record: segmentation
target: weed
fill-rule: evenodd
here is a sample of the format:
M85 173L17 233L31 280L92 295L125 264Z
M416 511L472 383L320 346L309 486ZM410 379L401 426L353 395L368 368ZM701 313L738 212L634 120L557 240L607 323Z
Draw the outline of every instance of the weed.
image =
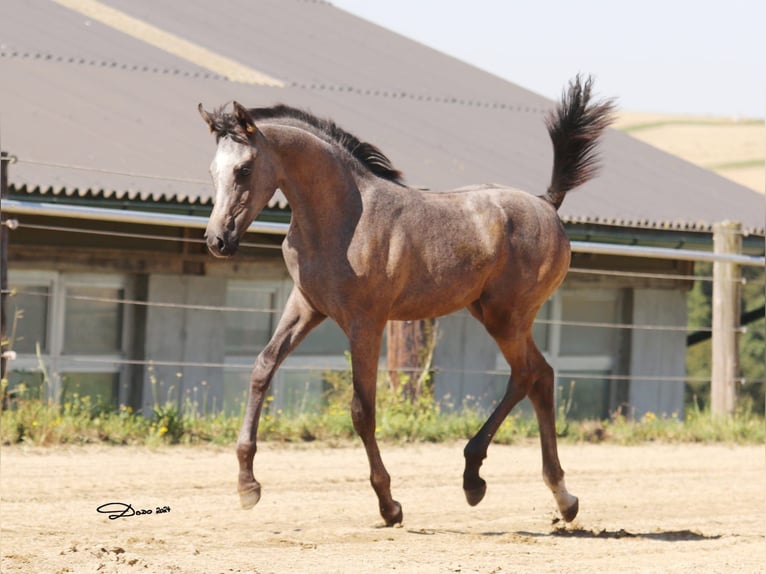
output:
M22 443L40 445L99 443L148 445L213 443L230 445L236 441L242 418L241 414L233 416L211 408L206 412L207 398L204 385L187 393L183 401L173 399L173 387L169 389L164 404L155 403L150 417L144 417L127 405L115 410L98 409L90 397L71 393L64 395L64 402L39 397L23 385L17 385L10 396L10 406L0 415L0 440L4 444ZM763 443L765 438L764 417L744 400L734 415L729 417L714 416L694 402L684 416L650 413L629 417L617 412L606 420L574 421L568 418L572 400L564 400L557 409L556 432L566 442L607 442L619 444L635 444L649 441L692 442ZM467 439L474 435L486 420L487 414L474 400L466 400L458 410L434 400L432 385L425 383L416 397L406 394L402 385L395 388L383 374L378 383L376 425L376 437L383 441L406 442L436 442ZM331 444L357 439L348 409L353 392L350 371L325 373L326 389L321 410L284 413L274 407L273 395L267 398L259 427L259 440L290 442L324 441ZM501 424L494 438L495 443L510 444L540 436L535 418L522 414L512 414Z

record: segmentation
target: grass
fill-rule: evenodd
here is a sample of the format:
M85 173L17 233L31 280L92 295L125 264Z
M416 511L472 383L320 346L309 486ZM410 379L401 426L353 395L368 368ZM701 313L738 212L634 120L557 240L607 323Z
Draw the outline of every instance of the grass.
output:
M626 125L620 129L628 133L654 129L662 127L674 126L701 126L705 127L712 126L718 127L739 126L753 126L760 127L763 123L763 119L746 119L732 120L724 118L695 118L691 119L670 116L666 119Z
M737 161L714 164L709 164L705 166L706 168L714 171L718 170L722 170L744 168L761 168L764 164L764 159L759 158L757 159L752 159Z
M733 118L622 112L618 116L614 127L648 144L684 159L761 193L764 193L764 120L757 118Z
M762 444L766 435L764 431L764 418L742 409L731 416L714 416L708 411L697 411L693 410L686 415L685 421L675 417L660 417L648 412L640 420L632 420L622 416L617 416L605 421L585 421L573 426L571 438L577 442L600 442L605 441L615 444L632 445L650 442L679 443L689 442L702 443Z
M104 408L89 397L74 394L64 403L27 397L22 386L11 395L9 407L0 414L0 441L3 445L27 444L44 446L93 443L119 445L213 444L234 445L242 417L219 412L201 415L199 404L189 401L180 406L174 402L156 403L150 417L144 417L125 405L116 410ZM567 416L570 405L560 405L556 425L560 441L623 444L637 444L651 441L750 444L762 444L766 438L764 418L744 402L736 413L729 417L715 416L692 406L683 421L677 416L658 416L649 412L639 419L616 415L604 420L573 421ZM412 402L384 381L379 382L376 437L381 441L403 443L466 440L475 434L486 419L486 413L467 404L459 411L443 410L427 391ZM320 411L297 414L282 413L271 408L271 400L267 400L259 427L259 439L265 441L298 442L322 441L328 444L340 444L357 439L349 413L350 387L347 374L340 374L326 394L324 408ZM503 422L494 438L496 443L511 444L539 437L537 423L531 416L511 415Z

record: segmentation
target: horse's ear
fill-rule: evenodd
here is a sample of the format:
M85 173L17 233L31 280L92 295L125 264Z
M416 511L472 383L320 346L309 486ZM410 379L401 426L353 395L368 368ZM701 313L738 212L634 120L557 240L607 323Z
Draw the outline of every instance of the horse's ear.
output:
M246 133L251 137L257 130L254 121L248 110L236 101L234 101L233 104L236 118L239 124Z
M212 116L204 109L202 103L199 103L198 110L200 114L203 119L207 124L211 132L212 133L216 133L217 129L214 121Z

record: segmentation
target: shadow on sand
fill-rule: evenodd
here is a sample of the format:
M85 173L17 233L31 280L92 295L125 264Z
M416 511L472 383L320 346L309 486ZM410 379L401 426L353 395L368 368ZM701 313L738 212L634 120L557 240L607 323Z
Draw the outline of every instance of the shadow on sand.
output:
M703 541L720 539L722 535L708 535L689 529L648 532L631 532L624 529L614 530L589 530L579 527L559 527L550 532L540 532L518 531L514 532L494 531L481 532L479 536L488 537L503 536L508 535L531 538L546 538L553 537L591 539L628 539L632 538L670 542L689 541ZM469 534L460 530L440 529L423 529L417 530L407 529L408 533L421 535L456 534Z
M706 535L700 532L686 529L682 530L660 530L653 532L631 532L623 529L615 530L587 530L583 528L575 527L559 527L545 536L569 538L604 539L614 539L635 538L670 542L687 541L694 541L713 540L721 538L721 535ZM526 535L535 536L535 534L519 532L520 535Z

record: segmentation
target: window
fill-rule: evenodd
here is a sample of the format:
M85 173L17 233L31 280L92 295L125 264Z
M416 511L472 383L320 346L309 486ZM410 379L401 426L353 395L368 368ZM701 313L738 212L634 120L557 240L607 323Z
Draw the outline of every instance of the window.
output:
M247 399L250 370L257 355L267 344L277 323L285 288L282 283L275 281L254 281L229 279L226 286L226 306L234 309L225 312L225 363L222 398L224 410L229 413L238 413Z
M582 290L567 290L561 293L562 305L561 317L562 323L560 341L560 355L567 356L611 355L615 339L615 332L613 328L594 326L586 326L585 323L596 323L607 324L619 322L618 303L615 290Z
M119 378L119 373L115 372L65 372L61 378L61 402L69 402L76 397L90 397L93 405L107 407L113 407L117 405Z
M122 333L123 305L119 301L124 299L124 289L112 287L91 287L79 285L70 285L65 287L64 296L66 300L64 318L63 353L67 355L87 354L92 355L106 355L119 353L122 347Z
M48 352L48 314L50 289L50 285L16 285L17 292L14 296L9 298L9 315L12 319L11 333L10 337L13 343L13 348L17 353L34 354L38 344L42 353Z
M290 281L266 281L228 280L226 295L227 307L235 307L239 311L227 311L225 317L225 362L223 400L224 410L230 413L238 413L247 398L250 371L257 354L265 347L277 325L292 285ZM270 393L273 397L266 407L276 411L299 412L314 409L321 403L322 399L324 373L330 370L349 368L345 354L348 347L347 337L332 320L327 319L310 333L297 349L289 356L278 371L271 385Z
M278 317L277 312L277 299L279 284L270 282L263 284L251 281L231 280L227 283L226 296L226 306L238 309L247 309L247 311L227 311L225 325L225 351L227 356L254 356L263 349L270 339Z
M551 357L557 373L557 402L569 409L568 416L576 419L608 417L617 382L609 377L616 372L616 357L622 332L619 328L604 326L621 322L622 292L618 289L566 289L557 294L561 324L559 329L556 355ZM601 326L590 326L585 323L597 323Z
M295 355L300 356L310 356L343 355L345 351L349 348L348 340L345 334L335 322L331 319L327 318L309 334L301 344L295 351Z
M9 299L9 313L14 320L10 335L12 348L17 352L17 359L10 363L9 384L16 388L23 383L29 391L29 396L69 399L76 394L83 397L89 396L92 404L115 408L120 401L120 380L123 375L121 361L125 356L125 342L128 338L126 305L122 302L128 294L130 284L123 275L80 274L28 271L9 271L9 284L16 294ZM42 363L50 379L47 388L40 367Z
M8 373L8 387L9 391L21 394L26 398L42 400L46 398L44 394L45 390L43 383L43 374L38 370L24 370L13 368L18 364L14 360L10 365L11 370Z
M550 348L550 338L551 326L550 322L552 315L552 301L548 300L543 305L538 312L537 318L533 326L533 338L538 348L544 353L549 352Z
M568 409L567 416L575 419L607 417L616 397L616 382L610 378L616 371L616 358L621 338L621 331L612 327L586 325L586 323L614 324L620 322L622 303L622 292L617 289L563 289L556 293L540 310L533 328L533 335L536 343L558 375L556 381L557 404ZM508 366L502 354L498 353L496 366L499 371L508 371ZM498 391L497 401L506 388L504 382Z
M590 369L585 372L570 371L559 374L558 381L557 397L558 407L563 410L567 418L579 420L586 419L601 419L608 415L610 403L610 371L600 372L596 369ZM607 378L599 378L600 375Z

